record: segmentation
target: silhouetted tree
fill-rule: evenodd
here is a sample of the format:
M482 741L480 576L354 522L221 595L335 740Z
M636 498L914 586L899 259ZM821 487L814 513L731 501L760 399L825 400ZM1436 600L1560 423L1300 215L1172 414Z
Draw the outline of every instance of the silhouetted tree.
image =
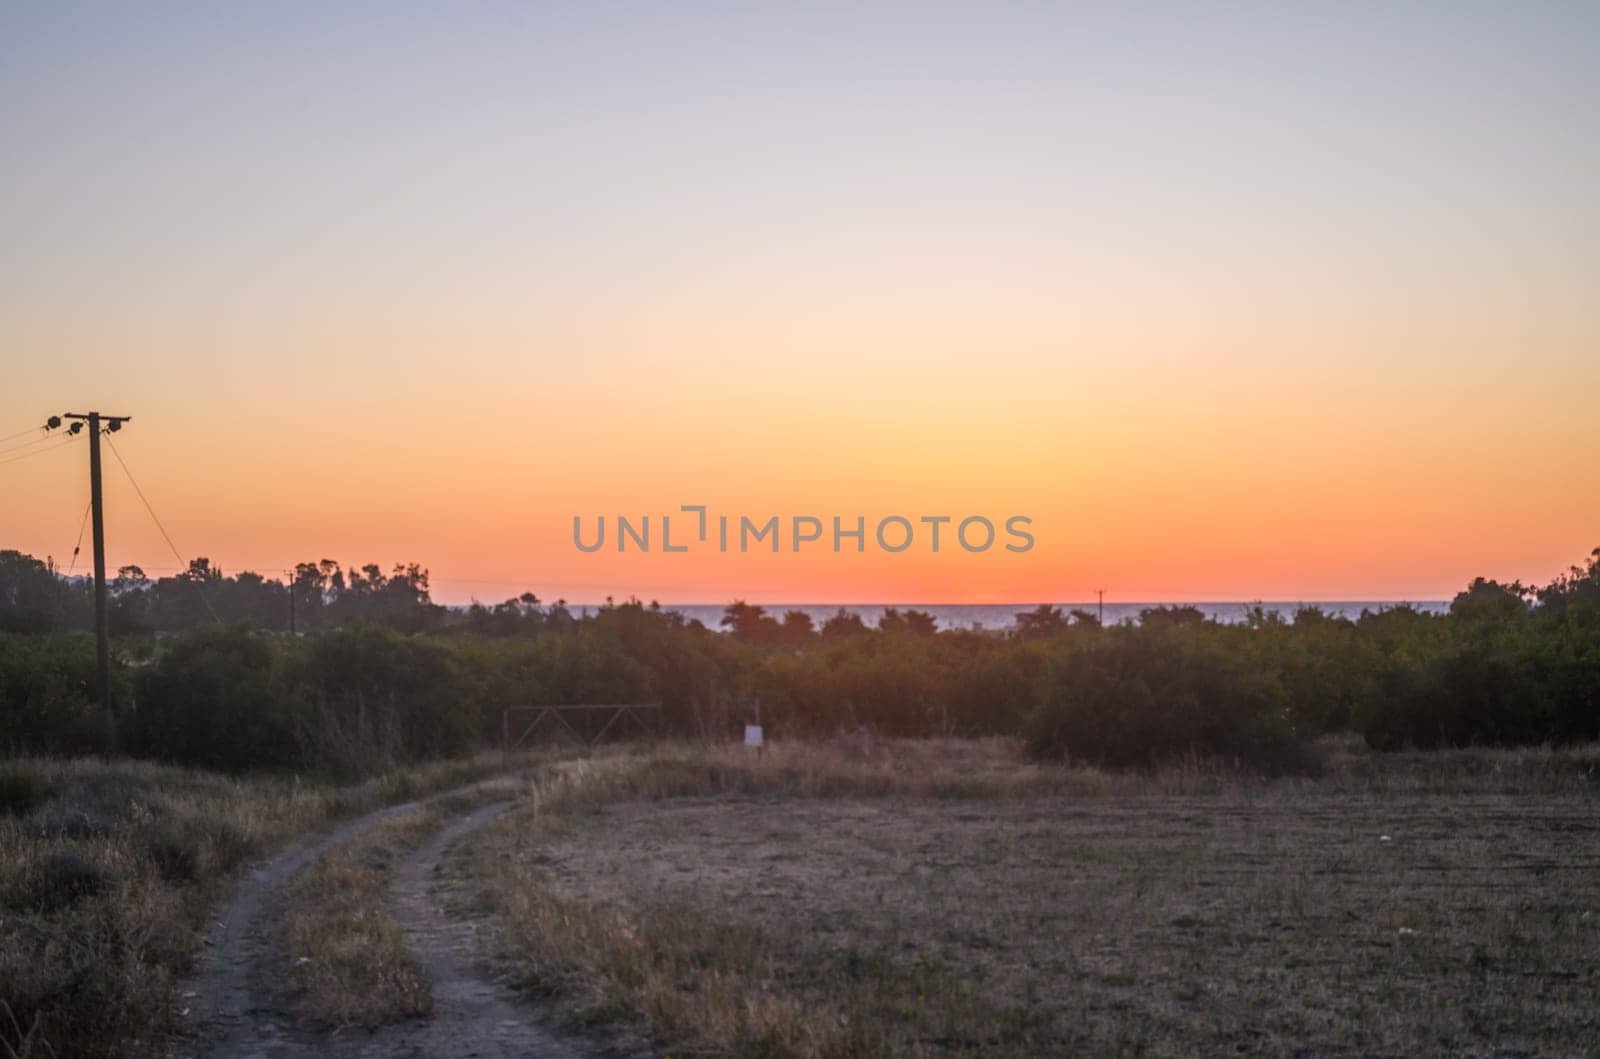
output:
M1203 624L1206 620L1204 613L1193 605L1147 608L1140 610L1139 621L1141 626L1153 628L1189 626Z
M911 609L901 611L893 607L887 607L878 621L878 630L891 635L932 636L937 632L937 620L927 612Z
M835 640L863 635L870 631L859 615L841 608L833 615L824 621L819 634L826 640Z
M1015 617L1015 635L1020 638L1031 638L1053 635L1066 628L1067 622L1061 611L1057 608L1048 604L1041 604L1030 612L1018 613Z
M48 564L13 550L0 551L0 629L19 632L41 632L64 627L88 627L92 621L92 598L88 582L70 582L58 575Z
M721 625L729 629L735 639L752 644L769 644L779 642L782 638L782 631L778 622L767 615L762 607L736 600L725 608Z
M1484 621L1505 621L1524 615L1528 609L1528 599L1535 591L1516 581L1508 585L1478 576L1465 590L1454 597L1450 605L1450 614L1459 617Z
M812 620L804 611L790 610L785 613L781 625L781 640L786 644L797 647L806 645L814 637L814 628Z

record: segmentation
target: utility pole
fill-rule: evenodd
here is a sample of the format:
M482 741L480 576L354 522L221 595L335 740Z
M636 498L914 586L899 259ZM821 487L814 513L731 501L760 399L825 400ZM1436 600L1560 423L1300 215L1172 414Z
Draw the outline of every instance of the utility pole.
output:
M1098 615L1097 620L1100 627L1104 628L1104 599L1105 589L1096 589L1098 600Z
M110 712L115 713L110 677L108 606L104 530L104 508L102 484L101 434L117 432L130 416L107 416L97 412L83 414L71 413L50 417L46 429L57 429L63 419L75 421L69 431L79 433L85 423L89 432L91 501L92 512L95 591L96 666L96 700Z

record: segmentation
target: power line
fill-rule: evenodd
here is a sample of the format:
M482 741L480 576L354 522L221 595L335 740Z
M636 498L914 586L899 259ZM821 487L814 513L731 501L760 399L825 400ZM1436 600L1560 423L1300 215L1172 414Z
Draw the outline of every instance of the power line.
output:
M63 438L59 443L11 457L0 461L0 465L12 463L49 452L55 451L73 444L74 437Z
M67 577L71 576L80 552L83 538L93 504L92 500L86 506L82 521L80 525L80 531L72 555L67 572Z
M60 439L45 432L39 437L32 440L15 445L10 446L4 449L0 449L0 455L4 455L12 452L15 452L38 445L47 441L56 440Z
M183 569L188 569L186 562L140 487L111 439L107 437L106 442L165 541Z
M33 432L37 430L46 429L39 427L33 427L0 438L0 443L14 439Z
M180 564L186 562L134 477L126 462L120 454L111 438L107 434L105 441L173 554ZM222 621L213 606L207 594L202 590L199 594L202 601L214 620L220 625ZM188 570L189 566L182 566L181 569Z

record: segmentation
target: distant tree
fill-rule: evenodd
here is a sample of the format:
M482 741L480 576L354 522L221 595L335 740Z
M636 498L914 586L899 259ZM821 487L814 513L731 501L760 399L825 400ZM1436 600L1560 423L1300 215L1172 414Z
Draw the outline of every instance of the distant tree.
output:
M810 641L815 632L812 620L804 611L790 610L785 613L781 625L781 638L784 643L794 646L803 646Z
M1015 634L1021 638L1031 638L1048 636L1059 632L1067 627L1067 621L1059 609L1048 604L1040 604L1036 609L1016 615Z
M1165 606L1141 609L1139 616L1140 626L1155 628L1192 626L1205 623L1206 617L1202 611L1191 605Z
M1281 612L1276 609L1270 609L1258 603L1247 608L1244 619L1244 624L1251 629L1276 628L1288 625ZM1195 624L1191 621L1184 621L1177 624Z
M1353 624L1350 619L1330 613L1317 606L1299 606L1293 616L1293 624L1306 628L1321 627L1333 625L1342 626L1349 626Z
M87 583L72 583L59 576L49 564L13 550L0 551L0 629L21 632L41 632L60 627L89 625L92 615L91 599Z
M570 632L576 627L577 620L570 611L568 602L563 598L558 598L554 604L549 607L544 616L544 625L546 629Z
M149 631L149 590L151 583L141 567L134 565L126 565L119 568L116 576L109 585L110 605L108 623L113 634L118 635Z
M352 572L342 582L336 570L330 579L332 590L327 617L330 622L343 623L359 620L371 621L401 632L415 633L440 628L444 623L446 609L431 602L428 570L416 563L396 564L387 577L376 563L369 563Z
M190 561L186 571L179 575L182 579L192 582L201 584L219 581L224 577L220 568L214 567L209 559L205 557L198 557Z
M232 578L221 578L211 592L215 619L227 624L241 624L262 629L282 630L287 628L287 587L274 580L269 580L252 571L244 571Z
M841 608L835 614L824 622L820 631L821 636L828 641L865 634L870 630L858 615Z
M216 603L216 590L223 578L221 570L213 566L207 557L194 558L181 572L158 579L145 590L147 605L144 609L145 619L150 627L163 631L185 630L216 623L212 613Z
M1513 619L1528 611L1528 599L1535 591L1516 581L1508 585L1478 576L1463 592L1456 594L1450 605L1451 616L1469 619L1495 621Z
M1600 611L1600 547L1592 551L1584 567L1572 566L1567 573L1555 579L1548 585L1537 590L1536 595L1541 609L1552 614L1563 613L1574 606L1590 611Z
M387 587L387 580L378 564L368 563L348 575L347 594L355 597L376 596Z
M893 607L887 607L878 621L878 630L891 635L928 636L934 635L937 630L937 620L929 613L913 609L901 611Z
M1080 608L1076 608L1068 612L1073 626L1098 630L1101 626L1101 621L1095 613Z
M467 627L475 632L493 636L512 636L532 634L544 625L544 616L538 597L529 591L497 604L490 610L474 600L465 617Z
M737 600L725 607L721 625L730 630L733 637L743 642L755 644L768 644L778 642L781 638L781 628L778 622L766 614L762 607Z

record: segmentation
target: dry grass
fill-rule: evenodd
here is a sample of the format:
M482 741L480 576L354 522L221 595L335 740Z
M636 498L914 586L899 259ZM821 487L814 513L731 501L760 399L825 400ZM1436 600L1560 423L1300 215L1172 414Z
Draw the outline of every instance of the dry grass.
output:
M552 811L578 803L605 804L619 800L731 794L819 797L900 795L924 798L1034 798L1050 794L1076 797L1149 795L1188 796L1233 792L1428 793L1583 794L1600 786L1600 747L1448 750L1405 754L1372 754L1357 739L1329 738L1315 749L1319 767L1314 775L1271 777L1221 761L1197 759L1143 773L1041 763L1026 758L1018 739L886 739L863 733L829 740L777 743L759 755L739 745L661 744L647 750L629 747L557 765L543 785L544 803Z
M505 921L503 960L528 989L565 996L576 1019L639 1026L663 1049L754 1055L977 1054L1595 1054L1600 1051L1600 851L1594 749L1465 752L1379 759L1336 745L1320 778L1267 782L1199 766L1143 777L1042 770L1019 761L1007 743L780 746L760 759L738 748L610 756L559 768L538 813L522 812L486 830L465 865Z
M388 912L388 897L396 864L452 818L486 803L530 796L532 780L510 777L492 780L463 793L423 805L332 850L294 878L285 892L278 944L286 964L284 972L298 1014L334 1028L357 1026L370 1029L397 1020L428 1016L433 1008L429 985L408 947L404 930Z
M443 820L439 808L420 808L381 826L325 856L294 878L285 895L279 942L286 964L283 974L298 1014L333 1027L361 1026L371 1028L393 1020L431 1014L432 1002L428 984L406 946L404 931L385 911L393 861L425 839Z
M207 913L242 867L287 840L347 816L480 779L503 767L497 755L435 764L351 786L304 783L293 777L233 778L139 762L24 760L5 763L0 825L0 1056L139 1054L149 1039L173 1023L175 986L192 967Z

